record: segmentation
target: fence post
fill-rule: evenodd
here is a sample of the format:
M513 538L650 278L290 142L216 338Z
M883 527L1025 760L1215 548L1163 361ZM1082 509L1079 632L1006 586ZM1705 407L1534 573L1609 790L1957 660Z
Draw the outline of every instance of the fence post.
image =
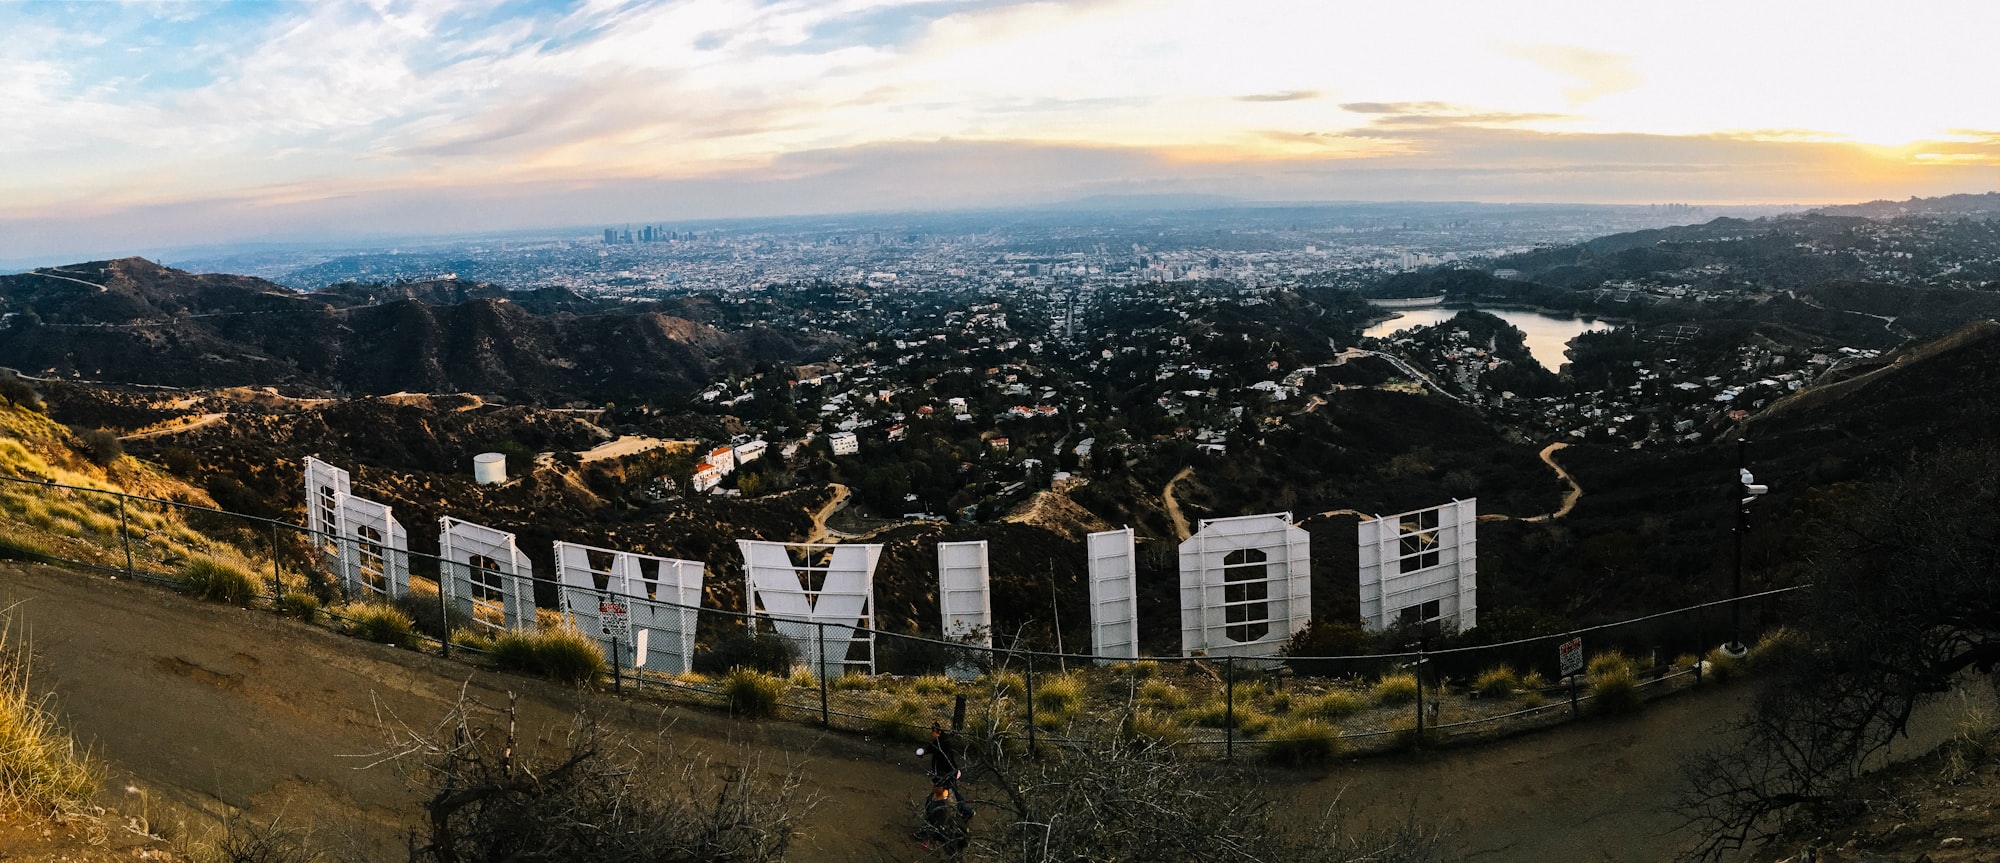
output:
M1034 684L1034 654L1031 650L1027 655L1027 672L1025 680L1028 746L1029 757L1034 757L1036 750L1036 726Z
M441 656L449 659L451 648L451 626L450 607L447 588L450 576L449 571L451 560L439 559L437 588L441 625L444 634L441 640Z
M1235 732L1234 704L1233 700L1234 682L1234 656L1226 656L1224 660L1225 670L1225 729L1226 739L1225 760L1233 760L1233 755Z
M828 700L828 683L823 660L820 668L816 669L815 677L818 678L819 700L823 728L830 728L830 716ZM816 632L815 655L824 659L824 622L815 622Z
M1425 702L1423 679L1424 651L1424 643L1420 640L1417 647L1417 656L1414 675L1417 693L1416 704L1415 743L1413 748L1422 748L1424 741L1424 724Z
M130 532L127 517L127 503L125 495L121 494L118 497L119 506L120 530L126 563L125 567L128 577L132 577L134 573L134 564Z
M271 527L271 552L273 567L274 598L282 601L284 593L282 581L280 559L279 533L277 522L272 522Z

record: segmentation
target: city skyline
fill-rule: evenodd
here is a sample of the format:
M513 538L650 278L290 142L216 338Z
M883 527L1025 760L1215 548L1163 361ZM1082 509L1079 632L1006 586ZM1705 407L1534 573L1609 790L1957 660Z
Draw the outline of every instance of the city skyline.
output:
M1663 17L1587 4L1367 4L1129 0L1071 3L696 0L665 3L383 3L12 4L0 7L0 98L12 115L0 142L0 259L104 255L139 249L322 236L426 234L620 222L1037 205L1098 195L1205 194L1256 201L1459 200L1611 203L1821 203L1984 191L2000 186L2000 104L1978 99L1977 62L2000 8L1945 2L1904 11L1863 4L1688 4Z

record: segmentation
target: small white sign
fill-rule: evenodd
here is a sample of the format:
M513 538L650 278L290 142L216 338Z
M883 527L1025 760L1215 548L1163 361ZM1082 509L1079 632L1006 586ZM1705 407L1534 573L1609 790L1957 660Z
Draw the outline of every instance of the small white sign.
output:
M1579 635L1560 645L1558 649L1560 674L1566 676L1574 675L1582 671L1584 667L1584 659L1582 647L1582 640Z
M635 669L645 667L649 649L649 635L651 630L640 628L636 632L635 653L632 665Z

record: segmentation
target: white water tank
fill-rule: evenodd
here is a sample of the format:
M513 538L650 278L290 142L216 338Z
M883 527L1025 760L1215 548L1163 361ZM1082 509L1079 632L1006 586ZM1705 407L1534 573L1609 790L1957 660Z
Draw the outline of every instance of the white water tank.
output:
M474 479L479 484L498 484L506 481L506 458L503 453L489 452L476 455L474 459Z

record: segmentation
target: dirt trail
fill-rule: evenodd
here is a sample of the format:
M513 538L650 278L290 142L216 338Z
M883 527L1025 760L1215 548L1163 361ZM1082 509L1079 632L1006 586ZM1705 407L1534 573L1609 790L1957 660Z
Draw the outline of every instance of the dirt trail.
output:
M205 413L199 417L181 424L140 431L122 436L118 439L125 441L154 438L179 434L205 427L228 417L227 413Z
M671 449L690 449L699 445L699 441L674 439L660 439L641 436L625 435L578 453L579 460L584 463L627 456L662 448Z
M1177 502L1174 489L1178 483L1192 475L1192 466L1185 467L1169 480L1163 490L1164 505L1173 527L1177 541L1186 541L1192 534L1191 529Z
M1540 451L1540 459L1556 472L1557 477L1569 486L1559 507L1553 512L1523 517L1500 514L1483 514L1477 518L1481 521L1499 521L1518 520L1535 524L1565 517L1573 510L1584 491L1571 475L1554 460L1554 453L1569 446L1568 442L1551 443ZM1331 509L1309 517L1325 518L1340 515L1354 515L1365 521L1375 518L1374 514L1360 512L1352 509Z
M1554 454L1570 445L1565 442L1556 442L1546 446L1539 453L1540 459L1554 471L1559 479L1568 486L1561 503L1555 511L1532 516L1520 517L1501 514L1486 514L1478 516L1480 521L1503 521L1516 520L1532 523L1542 523L1566 517L1573 509L1583 494L1583 490L1575 478L1555 461Z
M1571 512L1583 493L1581 487L1569 473L1554 460L1554 453L1569 446L1566 442L1549 443L1539 454L1541 460L1555 471L1558 477L1569 486L1560 507L1551 514L1530 517L1524 520L1534 522L1541 522L1565 517Z
M839 483L828 483L834 491L834 497L813 516L812 529L802 543L809 544L825 542L833 533L827 526L827 519L844 507L851 494L849 487Z
M267 613L192 602L158 588L58 568L0 562L0 605L20 604L16 619L30 629L37 658L36 684L53 692L58 710L81 738L114 767L107 803L132 806L120 790L129 782L208 812L226 804L262 814L305 813L358 837L380 857L394 856L413 796L393 774L350 757L380 746L379 710L416 724L435 720L464 688L474 698L497 704L508 690L521 693L527 718L561 730L574 710L587 705L617 729L645 737L670 726L665 739L728 759L748 746L769 766L799 765L809 789L823 796L798 859L812 861L892 861L921 859L906 833L921 782L903 744L821 733L800 724L739 722L713 712L587 693L345 638ZM1472 861L1661 860L1677 846L1669 814L1676 757L1713 739L1705 730L1741 709L1750 689L1732 687L1658 702L1631 719L1587 722L1494 744L1423 757L1366 759L1311 773L1275 773L1266 778L1304 821L1338 799L1368 821L1443 814L1456 825ZM968 788L976 802L991 791Z

